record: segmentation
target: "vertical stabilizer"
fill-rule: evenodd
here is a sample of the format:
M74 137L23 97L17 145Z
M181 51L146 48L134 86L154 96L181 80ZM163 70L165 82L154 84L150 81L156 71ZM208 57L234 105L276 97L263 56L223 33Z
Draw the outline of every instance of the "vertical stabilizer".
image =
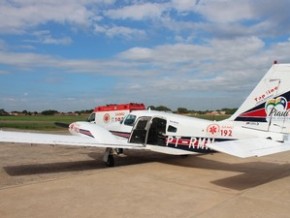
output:
M280 124L290 123L290 64L274 64L269 70L258 84L240 107L229 119L233 121L254 122L266 122L273 125L282 125Z

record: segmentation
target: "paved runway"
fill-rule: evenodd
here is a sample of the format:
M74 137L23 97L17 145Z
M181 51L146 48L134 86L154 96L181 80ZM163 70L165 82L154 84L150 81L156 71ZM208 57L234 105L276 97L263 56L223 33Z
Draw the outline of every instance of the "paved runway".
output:
M221 153L193 156L189 156L185 158L141 151L130 151L128 158L116 158L116 168L106 168L102 162L102 149L82 149L59 147L0 144L0 217L120 217L244 217L290 217L290 152L259 158L239 159Z

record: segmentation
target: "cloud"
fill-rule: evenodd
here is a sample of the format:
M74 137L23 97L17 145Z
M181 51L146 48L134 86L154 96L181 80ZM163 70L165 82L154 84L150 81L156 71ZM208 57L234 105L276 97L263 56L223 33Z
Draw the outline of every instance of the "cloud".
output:
M150 74L150 72L160 75L176 75L185 74L182 76L190 76L194 75L200 77L208 77L213 73L217 74L233 70L245 69L245 65L256 66L261 66L265 64L264 59L256 63L252 61L269 56L279 55L284 60L288 56L289 41L281 43L267 49L264 42L260 39L256 37L246 37L237 39L214 39L198 45L181 43L161 45L152 48L142 47L133 47L117 54L115 58L103 59L72 59L50 55L46 55L30 52L22 52L0 51L0 64L15 68L24 69L35 69L40 68L57 69L60 71L69 73L89 73L107 75L133 75L144 72Z
M40 0L5 0L0 2L0 71L2 86L4 79L11 78L16 82L20 75L29 82L37 79L50 87L57 84L54 89L60 92L67 83L72 85L66 89L75 89L80 86L68 80L75 77L78 81L90 76L81 88L83 92L90 96L70 96L71 93L80 93L71 91L65 96L56 96L51 93L51 103L54 97L60 101L69 97L82 98L94 102L98 99L110 99L117 101L131 99L139 92L140 99L157 102L176 102L172 99L187 99L190 103L190 97L227 97L232 95L232 99L244 97L276 58L281 62L288 61L290 45L289 37L290 17L288 10L290 2L283 0L272 1L268 0L238 0L234 1L224 0L160 0L156 1L134 0L117 1L113 0L66 0L62 1ZM92 90L97 84L89 85L90 80L98 81L98 90ZM105 82L99 79L109 80L109 85L100 88ZM34 93L30 92L28 98L32 101ZM18 93L26 93L25 89Z
M24 33L27 29L49 22L53 22L62 24L66 23L78 25L83 26L88 26L91 20L93 20L97 15L90 10L88 6L94 3L104 1L98 1L90 0L84 1L70 0L72 1L67 0L63 1L31 0L26 1L16 0L12 2L8 0L5 0L0 2L0 29L1 33Z
M269 36L273 37L278 35L282 35L288 32L290 25L289 23L290 15L287 9L290 7L290 2L281 0L276 1L273 6L273 1L267 0L257 0L259 1L243 0L230 1L224 0L206 0L208 1L203 1L195 11L197 13L201 15L204 20L199 24L200 30L212 33L213 36L218 37L235 37L253 35L262 37Z
M264 43L261 39L254 37L246 37L244 38L227 40L225 39L221 40L215 39L201 45L184 44L180 44L157 46L151 49L147 48L136 47L120 53L119 58L127 60L127 62L138 62L140 65L139 72L143 69L154 69L154 79L142 79L142 87L156 93L162 93L162 90L166 90L167 94L171 93L192 92L203 94L210 92L214 90L218 93L224 93L228 92L241 94L244 90L249 90L266 71L273 61L272 57L277 53L281 58L281 62L286 61L287 51L290 45L289 42L279 46L266 49Z
M191 0L172 0L171 3L172 4L171 7L180 12L193 11L195 9L196 5L198 5L200 2L200 0L193 1Z
M36 37L36 40L25 40L28 42L41 43L46 44L63 45L68 45L72 43L72 39L69 37L63 37L57 38L52 36L49 30L39 30L32 33L32 35Z
M100 34L98 33L104 34L109 37L111 38L116 37L123 37L127 39L133 39L137 37L138 39L143 38L146 36L146 32L144 30L122 26L107 26L109 25L103 26L99 25L95 25L95 33Z
M103 34L111 38L117 36L121 36L127 39L129 35L134 36L138 35L144 38L144 34L164 28L179 34L179 37L173 37L181 41L191 41L203 36L201 35L209 32L217 37L227 38L232 37L245 36L249 34L265 36L274 35L285 34L290 27L288 10L290 3L283 0L276 0L273 8L273 1L267 0L263 1L239 0L234 1L220 0L208 0L198 1L186 0L150 1L124 1L123 3L115 4L116 0L84 0L80 1L74 0L57 1L41 0L30 0L26 1L16 0L12 1L5 0L0 2L0 30L1 34L24 33L36 27L49 23L54 23L62 25L68 24L75 29L88 29L99 34ZM58 38L50 36L42 39L43 43L52 44L67 44L71 43L71 38L62 36ZM140 22L141 26L146 21L152 22L151 25L146 24L146 29L141 29L138 23L128 23L128 20L134 22Z
M35 53L21 53L5 51L0 52L0 64L13 67L16 68L29 68L34 69L38 67L49 66L54 66L58 62L57 59L49 55L43 55Z
M204 107L221 107L225 104L227 99L233 98L235 103L242 101L242 97L247 95L257 82L264 74L273 61L274 56L282 62L287 60L290 47L290 41L277 44L267 48L261 39L254 37L236 39L210 40L202 45L182 44L183 43L162 45L150 48L144 47L134 47L120 53L114 58L106 59L87 59L81 60L56 57L49 55L43 55L35 53L15 53L5 51L0 53L0 63L16 70L17 68L30 70L36 74L43 73L49 68L54 72L62 72L63 81L68 82L68 77L64 74L82 74L82 79L86 74L95 75L95 79L102 75L111 77L111 80L116 79L113 86L108 86L108 89L102 87L101 91L96 92L89 89L89 83L81 87L86 96L70 95L77 100L69 102L69 108L83 109L92 107L96 98L109 99L111 103L133 100L138 92L138 101L154 104L164 104L174 108L173 99L188 99L186 106L180 101L184 106L198 108L192 101L198 98ZM44 110L51 102L66 101L64 96L46 97L47 102L41 105ZM22 107L26 105L30 107L36 107L34 102L40 97L30 93ZM220 106L212 105L205 99L219 99ZM76 102L82 97L82 108ZM103 99L99 104L108 103ZM45 96L45 92L42 92L41 97ZM51 81L42 81L47 82L51 85Z
M8 48L8 46L6 42L0 38L0 51L3 50L7 50Z
M132 60L139 60L141 61L152 60L153 56L153 50L148 48L135 47L133 48L132 48L119 54L118 56L122 59L122 58Z
M0 70L0 75L3 74L9 74L9 72L5 70Z
M141 20L159 18L163 12L166 8L164 4L156 3L143 3L141 4L135 4L127 6L125 6L119 9L112 9L105 12L105 15L111 18L112 19L124 19Z
M232 1L222 0L208 0L210 1L203 2L203 4L199 6L198 11L201 15L202 15L208 20L215 23L232 23L237 22L242 20L246 20L255 18L255 14L254 14L251 6L250 1L246 0L247 1L241 0Z

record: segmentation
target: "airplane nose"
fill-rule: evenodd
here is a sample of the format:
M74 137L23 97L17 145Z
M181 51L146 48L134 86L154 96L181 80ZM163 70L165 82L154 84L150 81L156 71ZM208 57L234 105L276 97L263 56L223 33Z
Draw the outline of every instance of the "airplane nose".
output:
M76 123L74 122L75 123L71 123L69 126L69 130L71 133L72 134L77 134L78 132L78 127Z

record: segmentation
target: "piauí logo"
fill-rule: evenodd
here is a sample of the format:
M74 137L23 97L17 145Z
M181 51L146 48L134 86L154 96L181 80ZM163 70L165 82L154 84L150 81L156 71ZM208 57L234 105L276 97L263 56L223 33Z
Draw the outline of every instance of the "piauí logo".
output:
M265 105L265 108L267 116L267 121L271 120L283 120L289 116L289 110L287 110L288 103L286 99L283 97L276 97L278 98L274 98L267 101Z

